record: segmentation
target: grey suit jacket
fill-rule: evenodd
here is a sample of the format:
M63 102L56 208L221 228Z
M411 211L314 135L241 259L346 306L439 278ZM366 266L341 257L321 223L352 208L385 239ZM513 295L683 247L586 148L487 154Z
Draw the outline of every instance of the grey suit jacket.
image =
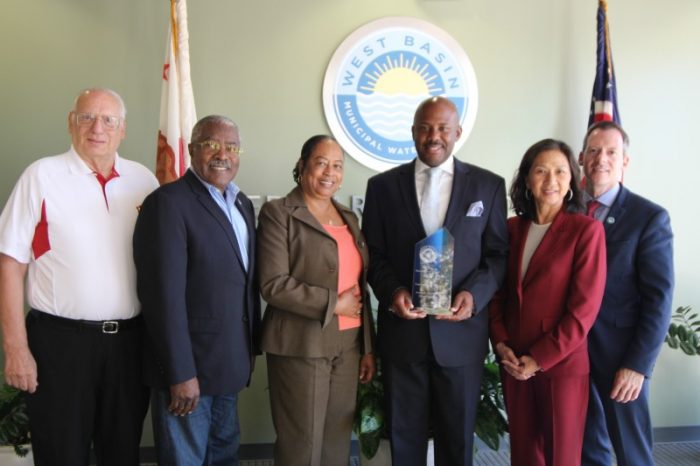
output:
M330 325L338 325L334 314L338 293L338 245L306 207L301 189L297 187L285 197L265 203L259 213L257 261L262 297L268 303L263 319L262 349L267 352L280 355L300 357L324 357L326 348L333 345L329 340L329 332L323 331ZM373 341L373 327L370 303L366 285L366 278L369 258L368 251L355 214L348 208L334 201L334 205L350 229L363 262L360 284L364 299L361 346L362 352L366 354L372 351Z

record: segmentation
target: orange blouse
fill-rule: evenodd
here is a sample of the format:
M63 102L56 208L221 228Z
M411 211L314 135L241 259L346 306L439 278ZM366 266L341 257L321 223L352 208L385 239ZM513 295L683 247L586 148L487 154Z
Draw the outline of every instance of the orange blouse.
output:
M338 246L339 263L338 278L338 296L344 291L357 285L359 290L359 281L362 268L362 259L358 251L351 233L346 225L339 226L327 225L323 225L324 229L333 237ZM338 316L339 329L344 330L361 326L361 317L356 317Z

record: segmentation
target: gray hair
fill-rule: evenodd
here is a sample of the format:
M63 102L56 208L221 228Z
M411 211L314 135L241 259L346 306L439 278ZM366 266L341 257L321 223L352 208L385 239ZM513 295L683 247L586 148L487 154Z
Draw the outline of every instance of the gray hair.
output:
M209 115L200 119L194 126L192 130L191 139L192 142L200 142L204 128L208 126L213 124L230 126L238 131L238 125L231 119L227 117L219 115Z
M95 92L100 92L108 94L114 98L118 102L120 109L120 116L123 120L125 118L127 113L126 108L124 101L120 95L116 91L106 88L93 87L82 90L76 97L73 104L73 111L75 111L77 107L78 101L82 96Z

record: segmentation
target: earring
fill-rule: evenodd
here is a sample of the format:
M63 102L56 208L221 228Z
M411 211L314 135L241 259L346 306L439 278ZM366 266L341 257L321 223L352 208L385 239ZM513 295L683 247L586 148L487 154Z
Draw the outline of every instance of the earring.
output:
M573 192L571 188L569 188L566 198L567 201L571 201L573 198Z
M525 197L528 202L531 198L531 191L530 189L526 189L525 192Z

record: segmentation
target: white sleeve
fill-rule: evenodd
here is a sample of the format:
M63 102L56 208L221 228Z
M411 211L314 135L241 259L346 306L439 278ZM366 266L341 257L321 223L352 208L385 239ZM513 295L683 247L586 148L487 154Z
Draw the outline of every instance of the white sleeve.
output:
M15 186L0 216L0 253L7 255L22 263L29 263L32 258L32 244L35 230L41 216L43 197L41 193L39 175L36 164L32 164L23 172Z

